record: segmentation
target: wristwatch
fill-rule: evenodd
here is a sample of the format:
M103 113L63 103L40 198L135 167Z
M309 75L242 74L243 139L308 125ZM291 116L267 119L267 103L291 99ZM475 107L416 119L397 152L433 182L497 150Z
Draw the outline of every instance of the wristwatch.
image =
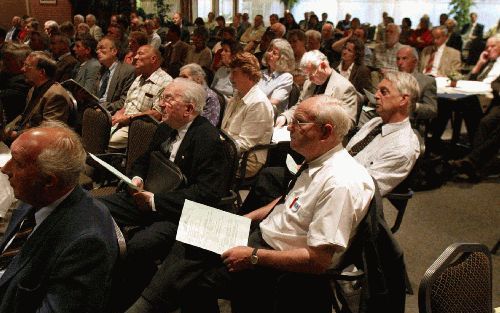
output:
M257 254L258 248L254 248L254 249L251 255L250 260L251 264L253 265L257 265L258 261L259 258Z

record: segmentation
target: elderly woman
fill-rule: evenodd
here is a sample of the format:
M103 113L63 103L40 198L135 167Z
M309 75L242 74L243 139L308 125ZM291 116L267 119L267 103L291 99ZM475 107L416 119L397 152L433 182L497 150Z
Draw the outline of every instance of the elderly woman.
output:
M179 77L185 78L193 81L203 86L207 93L206 103L201 114L201 116L205 117L212 125L217 126L220 118L220 112L221 108L217 94L211 89L207 86L206 81L206 74L202 67L198 64L194 63L190 63L181 67Z
M230 100L226 108L221 126L236 142L238 151L242 153L259 144L266 144L270 143L273 131L273 108L268 98L257 85L261 77L259 62L254 55L248 52L244 52L236 54L230 64L231 72L231 79L237 92L234 97ZM245 177L251 177L257 174L265 163L267 155L266 151L262 150L250 154L247 163Z
M193 63L199 64L200 66L209 69L212 62L212 54L210 50L206 45L207 38L204 29L197 28L193 32L191 37L193 45L191 45L186 58L186 64Z
M429 24L430 22L428 17L424 16L420 20L420 22L417 29L413 31L408 40L408 44L414 47L419 51L423 50L425 47L433 44L433 39L431 31L429 28Z
M230 72L229 65L232 59L238 52L242 50L241 46L238 42L230 40L222 40L222 46L221 61L223 65L215 72L213 80L211 86L211 88L220 93L228 100L228 98L232 97L234 92L232 84L230 78Z
M358 38L352 37L346 41L342 50L341 57L341 61L337 69L342 76L351 82L359 93L364 94L364 90L373 91L373 87L371 81L370 71L368 67L364 65L364 50L365 52L364 43Z
M262 62L268 68L262 71L262 78L258 84L259 87L269 99L274 109L276 115L280 114L288 108L289 94L292 89L293 77L291 73L295 68L294 53L289 43L284 39L278 38L272 40L270 45L262 61Z
M134 31L129 34L128 41L128 49L123 62L129 64L133 64L134 62L134 58L139 48L140 47L148 44L148 38L146 33L139 31Z

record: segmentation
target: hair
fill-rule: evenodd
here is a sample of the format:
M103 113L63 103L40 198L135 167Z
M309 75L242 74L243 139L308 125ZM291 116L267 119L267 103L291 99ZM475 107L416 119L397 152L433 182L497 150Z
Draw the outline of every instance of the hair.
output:
M95 23L96 19L95 15L91 14L88 14L86 17L86 19L90 19L94 21Z
M187 70L189 73L191 77L192 75L196 82L204 86L206 86L206 74L202 67L199 64L195 63L190 63L185 65L180 68L180 72Z
M256 57L252 54L248 52L238 52L234 57L230 64L230 69L238 69L242 71L246 75L250 78L249 79L256 83L261 79L260 64Z
M418 63L419 59L418 51L413 47L409 45L402 45L398 52L404 49L410 49L411 52L413 57L415 58L417 63L417 67L418 67Z
M62 34L67 36L70 37L74 36L75 32L75 28L73 24L69 21L64 21L60 26L60 31Z
M22 67L24 62L27 57L32 51L29 46L12 42L7 42L4 47L3 50L4 60L7 55L11 55L13 59L17 64L20 69Z
M148 44L148 36L144 32L138 31L131 31L129 35L129 39L132 38L134 38L137 42L139 46L142 46Z
M90 49L90 53L92 57L96 57L96 54L97 42L94 37L89 34L85 34L81 36L78 36L76 40L77 41L78 41L86 48Z
M420 89L417 81L414 76L408 73L395 71L389 71L384 74L384 78L394 84L394 85L400 94L409 96L409 100L408 113L413 112L413 111L420 96Z
M445 36L448 36L448 30L446 26L442 25L443 26L438 26L433 28L433 31L438 30L442 32Z
M305 32L305 35L307 39L309 38L313 38L317 40L321 40L321 33L319 31L310 29Z
M276 14L274 13L269 16L270 18L273 17L277 19L279 19L279 16Z
M355 64L360 65L364 63L365 47L363 42L360 38L352 37L346 41L344 46L347 46L348 43L352 43L354 46L354 55L355 53L354 62Z
M168 33L176 34L176 36L180 38L181 34L181 30L179 26L174 24L170 26L168 30Z
M240 43L237 41L230 39L223 39L221 42L221 46L224 45L230 46L229 47L233 56L242 51L243 49Z
M71 44L71 41L69 37L63 34L56 34L51 37L51 40L57 43L59 42L64 43L67 48L69 48Z
M74 14L74 19L77 19L81 23L85 22L85 19L83 15L79 14L75 15Z
M278 48L280 56L276 64L276 71L281 72L288 72L290 73L295 70L295 63L294 54L292 49L288 41L284 39L280 38L276 38L271 41L269 46L268 51L273 48ZM262 65L267 65L267 54L262 60Z
M44 25L45 28L48 28L52 30L59 29L59 26L57 22L53 20L49 20L45 22Z
M49 42L50 40L48 36L48 35L43 32L35 31L33 31L30 35L31 40L29 45L31 46L33 42L34 37L38 36L39 37L41 38L41 41L43 45L43 49L41 50L47 50L49 46Z
M395 27L397 33L400 34L401 32L401 27L400 29L399 25L392 23L388 23L386 27L387 30L390 27Z
M227 27L222 28L222 33L226 33L230 34L232 38L235 38L236 34L236 29L232 27L227 26Z
M46 176L53 175L59 179L59 186L73 186L78 184L80 174L85 168L86 153L82 144L79 136L66 125L60 122L43 122L39 127L34 128L30 131L45 129L54 128L59 130L48 144L37 157L36 162L42 176Z
M224 16L217 16L215 19L215 21L222 21L225 26L226 21L225 23L225 19Z
M313 50L305 53L304 54L300 62L300 69L304 70L308 65L309 64L310 64L315 68L316 68L321 64L319 63L325 62L329 64L327 57L322 53L318 50Z
M205 41L208 39L208 33L207 29L203 26L196 28L193 31L192 36L200 36L204 42Z
M403 25L406 21L406 24L409 25L407 26L411 28L412 24L412 22L410 18L408 17L404 17L402 20L403 24L402 22Z
M77 27L77 32L78 34L78 29L81 28L85 28L87 31L88 34L90 32L90 28L88 24L86 23L80 23Z
M56 70L56 62L52 59L48 53L41 51L32 51L28 56L34 57L37 61L36 68L42 70L44 70L45 74L47 77L52 79L54 77Z
M281 34L281 36L280 37L284 36L286 32L286 26L279 22L277 22L271 26L271 30L275 31L279 31Z
M194 25L199 26L204 26L205 24L204 20L202 19L204 18L198 17L197 17L194 22Z
M318 95L310 98L314 100L315 105L314 109L310 113L314 119L316 123L323 124L332 124L335 130L336 139L341 143L343 139L348 132L352 125L352 121L347 113L344 108L344 103L340 100L327 95Z
M300 41L305 43L307 40L305 33L305 32L299 29L295 29L288 31L287 36L287 40L289 40L294 36Z
M201 113L205 105L207 96L207 92L203 86L195 82L188 79L177 77L179 78L175 78L171 84L176 84L182 85L179 87L183 90L182 97L183 101L192 103L196 112Z

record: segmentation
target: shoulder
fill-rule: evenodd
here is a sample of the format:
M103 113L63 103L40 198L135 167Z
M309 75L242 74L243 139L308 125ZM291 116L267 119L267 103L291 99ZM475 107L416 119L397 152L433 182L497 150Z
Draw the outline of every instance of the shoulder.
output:
M451 56L460 58L460 52L457 50L453 48L446 46L445 45L444 52L444 53L449 54Z

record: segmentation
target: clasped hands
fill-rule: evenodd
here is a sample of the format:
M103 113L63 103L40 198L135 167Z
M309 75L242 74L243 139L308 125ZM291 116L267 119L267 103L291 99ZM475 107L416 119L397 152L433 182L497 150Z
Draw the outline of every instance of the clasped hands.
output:
M129 194L133 197L136 204L139 210L147 213L152 211L152 207L151 203L154 194L150 192L143 189L144 188L144 184L142 179L136 177L132 179L132 183L139 188L138 189L138 190L133 189L129 187L128 190Z

